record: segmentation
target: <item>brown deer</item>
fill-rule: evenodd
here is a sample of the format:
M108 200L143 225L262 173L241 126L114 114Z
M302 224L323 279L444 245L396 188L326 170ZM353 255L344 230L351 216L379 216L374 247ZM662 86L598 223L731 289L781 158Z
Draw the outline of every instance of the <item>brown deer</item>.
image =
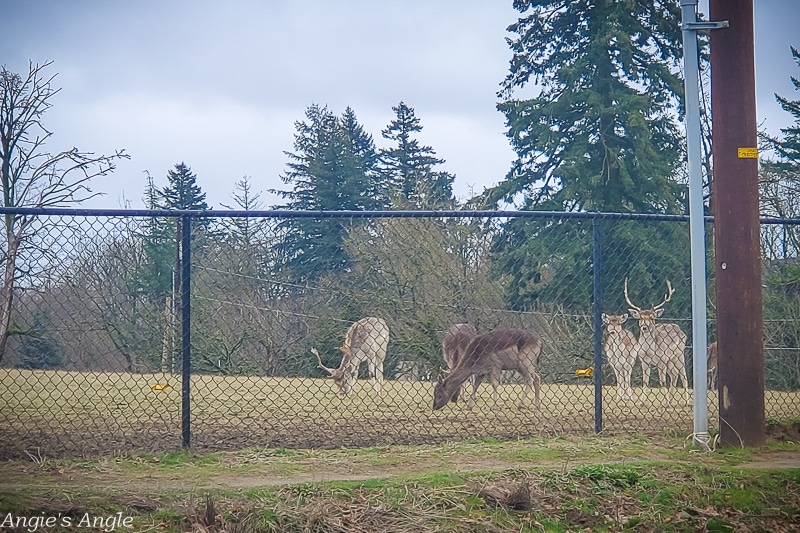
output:
M529 389L535 388L535 404L538 409L540 402L541 379L537 371L543 344L542 338L535 334L516 329L499 329L473 337L466 349L463 357L459 363L445 378L438 381L434 389L433 409L438 410L445 406L470 376L475 376L472 394L468 402L469 409L474 406L477 389L484 378L489 375L493 390L493 400L496 408L498 397L498 390L503 370L517 370L527 382L520 398L519 409L523 409Z
M708 390L717 390L717 374L718 352L717 343L716 341L707 346L707 386Z
M359 320L351 325L346 334L344 344L339 348L344 354L338 369L329 368L323 365L319 352L314 347L310 350L316 355L320 368L329 372L341 394L346 395L350 394L356 381L359 367L362 362L367 361L369 372L373 379L373 388L376 394L381 395L384 381L384 364L389 338L389 329L384 320L380 318L368 317Z
M684 358L687 336L676 323L657 323L656 319L662 316L664 305L669 302L675 291L668 279L666 282L668 291L661 303L648 309L643 309L632 303L628 295L627 277L624 284L624 292L625 298L630 307L629 311L634 318L638 320L640 332L637 345L637 353L641 361L643 376L643 396L646 396L646 387L649 381L651 366L655 366L659 373L659 382L662 387L667 386L667 376L669 376L672 387L676 387L679 376L683 381L686 401L689 402L688 383Z
M477 334L476 328L471 324L454 324L446 331L442 341L442 348L443 358L450 372L456 367L463 357L469 343ZM463 383L453 396L452 401L456 401L463 391Z
M630 331L624 328L624 323L629 318L627 313L620 315L610 315L603 313L602 320L606 334L604 346L606 357L615 374L617 385L616 396L618 400L633 398L633 390L631 384L632 371L637 359L638 344L636 336Z

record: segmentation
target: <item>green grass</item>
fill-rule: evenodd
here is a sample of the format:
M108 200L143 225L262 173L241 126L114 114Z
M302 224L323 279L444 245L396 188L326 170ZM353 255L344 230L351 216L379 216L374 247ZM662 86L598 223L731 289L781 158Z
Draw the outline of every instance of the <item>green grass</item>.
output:
M684 447L681 439L627 439L611 437L559 438L538 438L504 442L474 440L429 446L391 446L341 450L288 450L260 448L214 453L119 454L80 460L59 460L46 463L7 461L1 467L7 474L0 489L0 513L111 513L119 510L135 518L136 530L155 530L169 533L188 530L256 532L265 531L466 531L726 531L747 528L754 531L785 531L800 520L800 463L796 469L754 469L748 462L800 451L784 443L742 452L695 453ZM270 484L276 475L338 473L344 477L323 482L290 482ZM511 498L492 499L490 495L511 494L522 486L528 489L530 508L514 509ZM249 477L265 484L239 489L235 483ZM223 476L234 485L214 488ZM378 460L387 455L396 458L392 465ZM210 501L214 511L210 524L206 508ZM458 470L466 462L475 468ZM364 475L361 479L347 479L348 475Z

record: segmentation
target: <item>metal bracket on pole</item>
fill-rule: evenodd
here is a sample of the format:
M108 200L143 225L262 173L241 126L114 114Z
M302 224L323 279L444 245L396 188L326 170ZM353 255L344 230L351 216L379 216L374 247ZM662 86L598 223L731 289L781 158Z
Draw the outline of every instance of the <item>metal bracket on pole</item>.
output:
M684 31L695 31L710 30L721 29L729 27L729 22L725 21L713 22L706 21L704 22L685 22L681 24L681 29Z

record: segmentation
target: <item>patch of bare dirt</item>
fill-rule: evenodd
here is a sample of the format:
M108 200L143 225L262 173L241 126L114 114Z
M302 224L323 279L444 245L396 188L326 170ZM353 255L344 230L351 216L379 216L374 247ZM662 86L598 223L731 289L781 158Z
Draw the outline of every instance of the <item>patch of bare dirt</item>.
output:
M766 452L762 454L755 460L742 464L741 467L746 468L771 469L795 469L800 468L800 448L796 451L784 451Z
M800 422L787 422L785 423L768 423L766 427L766 435L768 440L782 442L792 442L800 445Z

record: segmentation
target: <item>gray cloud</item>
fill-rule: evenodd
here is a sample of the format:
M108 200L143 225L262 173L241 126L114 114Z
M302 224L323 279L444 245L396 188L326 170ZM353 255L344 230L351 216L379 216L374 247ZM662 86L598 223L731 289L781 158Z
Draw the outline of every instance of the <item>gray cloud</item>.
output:
M133 158L120 164L116 174L93 185L109 194L91 203L92 207L120 207L123 196L140 208L146 169L163 185L167 170L182 160L192 167L212 206L229 203L234 182L246 174L252 177L255 189L282 188L279 178L287 160L283 152L292 150L294 121L301 120L308 104L319 103L340 114L349 105L380 146L380 131L394 118L390 108L402 100L414 108L424 127L421 139L447 161L443 168L457 175L456 192L462 198L502 179L514 156L504 135L503 116L495 110L496 92L507 71L510 53L505 43L506 27L517 19L510 1L351 0L342 2L271 0L237 0L233 2L144 0L136 2L25 0L4 11L4 30L0 36L0 56L7 67L23 72L29 59L38 62L53 59L58 85L63 87L45 121L55 133L51 149L72 147L106 153L125 147ZM795 33L790 23L800 20L800 5L793 0L756 1L758 117L776 128L787 125L791 119L778 109L772 93L795 97L788 76L798 74L788 50Z

